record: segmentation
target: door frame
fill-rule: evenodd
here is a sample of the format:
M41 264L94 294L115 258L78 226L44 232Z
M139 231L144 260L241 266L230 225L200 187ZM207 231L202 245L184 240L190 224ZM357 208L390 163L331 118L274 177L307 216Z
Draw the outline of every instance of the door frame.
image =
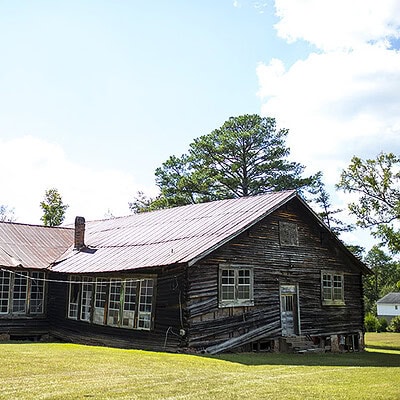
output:
M281 323L282 337L283 335L283 324L282 315L283 311L282 296L286 294L290 294L294 295L293 314L293 325L294 335L298 336L301 335L300 311L299 290L299 286L296 282L296 284L280 284L279 289L280 314ZM287 336L289 335L284 335Z

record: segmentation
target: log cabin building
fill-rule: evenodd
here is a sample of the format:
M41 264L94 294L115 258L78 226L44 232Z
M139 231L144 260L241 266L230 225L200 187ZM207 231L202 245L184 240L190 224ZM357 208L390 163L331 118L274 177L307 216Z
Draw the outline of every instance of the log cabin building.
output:
M0 223L0 338L38 337L47 335L70 342L154 350L206 352L213 354L224 351L289 351L293 349L337 349L342 340L350 350L363 348L363 300L362 275L371 272L335 236L294 190L185 206L99 221L86 221L81 217L76 218L74 228L33 226L13 223Z

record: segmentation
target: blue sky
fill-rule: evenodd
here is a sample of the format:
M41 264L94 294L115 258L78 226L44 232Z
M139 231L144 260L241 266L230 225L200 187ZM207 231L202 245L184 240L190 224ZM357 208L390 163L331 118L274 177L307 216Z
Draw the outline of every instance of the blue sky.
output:
M47 188L57 187L68 205L67 221L72 221L76 214L88 219L103 218L108 210L115 215L129 214L128 204L138 189L155 194L154 170L171 155L184 153L193 139L221 126L228 117L248 113L256 113L277 118L278 125L290 129L288 141L293 159L306 165L309 173L321 170L337 204L342 206L348 199L342 194L334 193L333 186L352 156L373 157L381 151L400 153L400 98L400 55L397 49L400 35L400 7L395 0L355 0L351 2L343 0L254 1L250 0L154 1L20 1L2 0L0 5L0 137L2 184L0 203L13 207L18 222L39 223L41 214L39 204Z

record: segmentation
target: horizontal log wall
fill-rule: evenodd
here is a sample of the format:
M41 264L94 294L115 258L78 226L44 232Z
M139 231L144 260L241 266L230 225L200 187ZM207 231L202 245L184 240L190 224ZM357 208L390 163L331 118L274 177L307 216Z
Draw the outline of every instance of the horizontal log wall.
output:
M0 335L4 334L12 337L15 336L16 338L21 337L35 337L44 335L49 333L49 323L47 318L41 317L26 317L18 318L14 317L12 318L0 318Z
M299 299L301 335L326 335L361 331L363 327L363 312L361 274L359 269L331 237L329 232L324 231L296 199L286 206L278 210L202 261L189 268L188 273L187 315L189 331L189 346L200 348L210 346L240 335L265 325L275 326L279 321L279 328L274 332L275 336L280 336L280 302L279 287L283 284L291 284L299 286ZM254 267L254 306L218 308L218 266L225 263L242 264ZM323 306L321 298L321 270L333 271L344 274L344 286L345 306ZM281 246L279 238L279 221L283 221L296 223L298 230L298 246Z
M130 348L177 351L184 339L179 336L184 316L182 306L185 289L185 269L181 266L168 266L170 267L149 270L141 269L131 273L106 275L101 276L107 278L130 278L135 279L138 275L151 274L157 276L157 284L154 307L154 327L151 331L119 328L94 324L83 321L78 321L67 318L68 296L69 284L64 282L52 282L49 286L49 296L48 315L51 322L50 332L61 339L78 343ZM69 277L64 274L54 274L50 277L55 280L68 281Z

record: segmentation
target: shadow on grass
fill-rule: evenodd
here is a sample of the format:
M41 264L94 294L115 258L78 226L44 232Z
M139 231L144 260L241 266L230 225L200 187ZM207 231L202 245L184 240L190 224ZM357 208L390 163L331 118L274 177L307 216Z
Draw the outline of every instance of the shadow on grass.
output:
M313 366L373 367L400 367L400 351L397 353L391 353L375 351L371 352L365 351L366 352L347 353L335 354L331 353L317 354L279 354L267 353L261 354L257 353L225 354L214 356L207 356L207 357L220 360L252 366L258 365Z
M394 350L400 352L400 347L395 347L388 345L383 344L381 345L372 344L368 344L368 348L370 349L385 350Z

